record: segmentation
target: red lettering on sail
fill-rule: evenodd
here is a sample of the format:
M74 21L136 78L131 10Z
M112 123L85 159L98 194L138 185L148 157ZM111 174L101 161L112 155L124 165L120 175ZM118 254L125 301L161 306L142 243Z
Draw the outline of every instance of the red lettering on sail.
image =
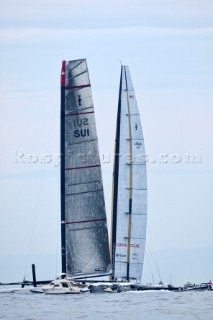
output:
M124 243L117 243L116 246L125 247L129 246L128 245ZM138 244L130 244L130 247L139 248L140 245Z

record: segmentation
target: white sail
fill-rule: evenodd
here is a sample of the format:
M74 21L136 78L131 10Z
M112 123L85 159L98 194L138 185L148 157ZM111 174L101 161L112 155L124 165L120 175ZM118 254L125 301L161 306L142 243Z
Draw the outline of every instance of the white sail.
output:
M94 111L87 64L85 59L70 61L63 61L62 65L61 82L61 151L62 155L61 168L61 198L62 238L62 272L66 272L69 275L86 275L90 274L103 273L108 270L110 263L108 237L106 216L100 163Z
M114 170L113 189L112 235L111 245L111 249L113 273L113 279L124 279L129 280L134 279L139 283L141 279L144 257L146 232L147 212L147 182L146 173L145 152L142 128L134 90L128 66L122 66L121 72L118 113L117 118L116 141Z

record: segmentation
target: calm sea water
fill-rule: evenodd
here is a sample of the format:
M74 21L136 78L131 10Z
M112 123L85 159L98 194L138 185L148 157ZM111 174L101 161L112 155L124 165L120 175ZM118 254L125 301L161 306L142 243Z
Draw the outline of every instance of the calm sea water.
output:
M72 295L50 296L43 294L33 294L29 292L17 292L4 294L0 294L0 319L29 320L70 320L83 319L94 320L98 319L123 320L178 320L213 320L213 291L195 292L175 292L157 291L155 292L137 292L115 293L93 294L88 293L77 295Z

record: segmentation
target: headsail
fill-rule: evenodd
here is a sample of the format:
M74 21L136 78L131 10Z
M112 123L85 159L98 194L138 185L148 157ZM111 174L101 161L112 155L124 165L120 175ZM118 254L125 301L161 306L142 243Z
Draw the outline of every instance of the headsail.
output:
M119 98L117 120L115 154L113 185L113 201L112 224L111 254L112 258L113 279L124 279L129 280L134 279L139 283L141 279L144 257L146 232L147 210L147 182L146 173L145 152L142 128L134 90L128 66L121 66L121 73Z
M102 180L94 111L87 64L85 59L70 61L62 61L61 84L61 211L62 271L70 275L84 275L108 272L110 264L108 237L107 225Z

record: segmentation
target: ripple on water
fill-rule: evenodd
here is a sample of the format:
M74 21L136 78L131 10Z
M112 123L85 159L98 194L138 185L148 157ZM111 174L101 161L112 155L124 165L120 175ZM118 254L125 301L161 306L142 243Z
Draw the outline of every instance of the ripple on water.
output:
M117 294L88 294L72 296L73 295L61 296L53 296L15 293L13 294L1 294L0 301L0 319L15 320L56 320L61 319L66 320L83 319L92 320L96 319L125 320L139 320L143 319L156 320L169 320L173 319L178 320L186 320L208 320L212 319L213 292L198 292L194 293L184 292L180 293L170 292L129 292Z

